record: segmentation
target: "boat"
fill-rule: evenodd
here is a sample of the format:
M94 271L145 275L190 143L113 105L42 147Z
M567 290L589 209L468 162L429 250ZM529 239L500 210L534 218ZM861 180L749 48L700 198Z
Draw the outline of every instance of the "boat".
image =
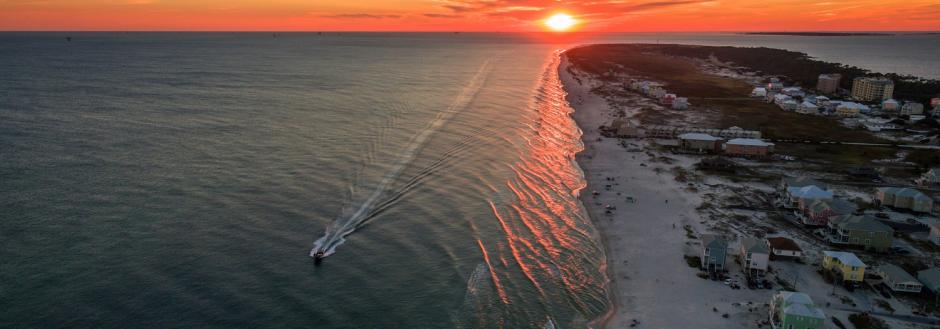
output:
M325 257L325 254L323 250L318 250L314 255L314 261L315 265L319 265Z

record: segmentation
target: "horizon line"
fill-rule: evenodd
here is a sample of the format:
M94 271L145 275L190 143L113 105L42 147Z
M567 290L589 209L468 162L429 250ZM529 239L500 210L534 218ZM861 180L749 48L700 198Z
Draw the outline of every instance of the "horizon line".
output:
M4 30L0 29L0 33L110 33L241 33L491 33L514 34L528 34L535 33L564 35L569 34L612 34L635 33L940 33L940 30L744 30L684 31L679 30L673 31L579 31L559 32L538 30L524 31L487 31L465 30L234 30L209 30L187 29L176 30L170 29L136 30L56 30Z

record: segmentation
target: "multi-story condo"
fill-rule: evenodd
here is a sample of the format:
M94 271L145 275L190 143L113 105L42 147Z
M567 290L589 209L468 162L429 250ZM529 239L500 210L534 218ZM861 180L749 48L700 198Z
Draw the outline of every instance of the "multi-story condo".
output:
M839 74L822 74L818 76L817 90L822 93L832 94L838 91L842 76Z
M857 100L862 101L888 100L893 97L894 85L893 81L887 78L881 77L859 77L854 79L852 90L852 97Z

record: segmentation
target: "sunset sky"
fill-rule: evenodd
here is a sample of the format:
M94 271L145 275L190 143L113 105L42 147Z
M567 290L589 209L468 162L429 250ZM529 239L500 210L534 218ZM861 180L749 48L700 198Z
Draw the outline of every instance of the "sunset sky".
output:
M936 0L893 1L889 0L763 0L719 0L711 1L689 0L600 0L578 1L552 0L387 0L376 1L355 0L0 0L0 30L165 30L364 31L546 31L542 20L556 13L568 13L578 21L575 30L607 32L682 31L813 31L940 30L940 3Z

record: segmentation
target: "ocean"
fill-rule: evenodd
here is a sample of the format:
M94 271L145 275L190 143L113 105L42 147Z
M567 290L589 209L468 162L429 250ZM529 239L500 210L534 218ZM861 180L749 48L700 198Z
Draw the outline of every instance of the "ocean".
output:
M514 34L431 33L1 33L0 44L0 297L0 328L253 327L384 328L578 328L598 323L612 310L603 244L576 196L586 184L573 156L583 148L557 75L558 52L575 44L598 42L661 42L783 47L871 69L940 78L934 57L940 36L852 37L749 36L728 34L608 35L558 43ZM318 249L329 254L318 267L309 255Z

